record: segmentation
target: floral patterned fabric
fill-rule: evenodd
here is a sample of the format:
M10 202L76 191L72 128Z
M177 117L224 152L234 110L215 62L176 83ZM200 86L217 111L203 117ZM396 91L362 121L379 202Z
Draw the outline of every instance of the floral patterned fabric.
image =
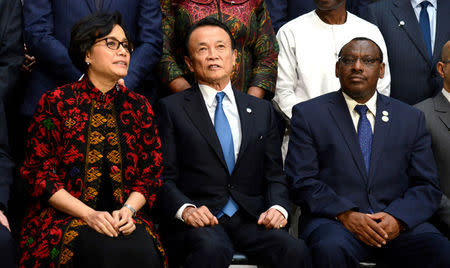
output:
M184 52L185 36L191 26L205 17L212 17L221 21L228 26L236 42L237 55L236 66L231 78L234 89L246 92L250 86L256 86L265 90L270 97L275 88L277 69L278 46L264 0L161 0L163 19L162 25L163 29L163 55L158 67L162 81L166 85L177 77L183 76L192 84L193 78L184 62Z
M120 209L132 191L137 191L145 196L147 203L138 213L135 219L136 224L143 224L151 240L153 240L167 267L166 257L150 217L144 213L152 207L158 190L162 183L160 177L162 170L161 143L153 119L154 115L149 103L145 98L119 85L104 94L92 85L88 79L84 77L81 81L69 84L47 93L42 97L28 130L27 153L24 165L20 171L23 178L29 183L31 195L34 199L23 224L20 245L23 253L20 262L20 267L47 267L72 266L76 249L74 245L81 228L91 228L79 218L72 217L49 206L48 201L52 194L63 188L88 206L96 209L103 200L99 200L99 190L102 180L111 180L112 191L100 199L112 199L113 209Z

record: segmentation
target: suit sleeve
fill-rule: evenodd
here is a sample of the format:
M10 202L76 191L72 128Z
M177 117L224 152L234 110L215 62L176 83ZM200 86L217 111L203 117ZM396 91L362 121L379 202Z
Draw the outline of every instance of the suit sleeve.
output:
M32 0L30 1L24 1L23 11L24 19L24 29L25 41L31 54L35 56L38 63L42 66L47 66L47 68L51 68L50 73L64 81L77 81L81 76L81 72L73 65L71 60L69 57L67 48L58 40L56 39L54 29L54 17L51 0Z
M286 173L291 184L291 198L293 202L307 209L313 215L324 217L333 218L344 211L351 210L359 210L354 203L342 196L337 195L335 191L326 184L319 180L319 168L318 151L314 135L312 132L306 117L303 114L301 103L293 107L293 116L291 120L291 132L288 150L285 165Z
M6 210L7 207L7 203L9 199L10 191L10 187L13 181L13 175L12 170L14 165L12 160L8 153L7 123L6 121L3 102L0 98L0 210Z
M131 56L129 72L125 78L125 83L128 88L135 89L140 85L143 80L148 77L157 63L159 62L161 54L162 39L161 24L161 12L160 5L158 0L141 0L137 8L138 10L138 17L136 18L137 30L136 40L134 40L136 46L134 51Z
M21 4L20 0L2 0L0 4L1 11L0 26L0 98L3 98L12 91L19 77L19 69L24 59L24 55L22 35L22 17Z
M267 190L266 197L268 208L275 205L280 205L287 211L289 211L289 197L287 181L286 177L283 171L281 151L281 142L275 120L275 113L271 105L268 105L270 110L270 127L269 131L266 135L265 149L264 168L264 174L267 184Z
M438 208L441 201L442 193L440 190L436 167L431 147L431 139L426 129L425 122L425 118L423 113L419 112L414 142L412 145L407 173L409 177L410 185L402 197L391 202L385 211L405 223L410 229L427 220L435 213Z
M159 201L162 213L168 219L173 219L175 216L178 209L184 204L191 203L191 204L195 203L191 200L177 188L177 181L179 174L177 156L177 147L176 136L174 127L172 117L168 109L168 105L165 100L161 100L158 104L157 108L158 122L158 126L162 143L163 154L164 158L163 163L164 168L163 177L163 185L160 192L160 199Z

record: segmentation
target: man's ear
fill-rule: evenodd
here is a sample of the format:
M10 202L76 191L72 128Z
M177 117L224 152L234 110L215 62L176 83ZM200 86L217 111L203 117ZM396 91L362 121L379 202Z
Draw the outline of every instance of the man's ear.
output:
M235 48L233 51L233 70L235 68L237 56L237 51Z
M339 61L337 61L335 65L335 75L338 79L339 77L339 70L340 66L339 65Z
M442 78L446 77L445 76L444 69L443 71L445 64L443 62L439 61L436 66L437 71L441 77Z
M191 57L185 56L184 59L186 64L191 72L194 72L194 70L192 62L190 58Z
M380 69L379 78L384 78L385 72L385 64L383 61L380 65Z

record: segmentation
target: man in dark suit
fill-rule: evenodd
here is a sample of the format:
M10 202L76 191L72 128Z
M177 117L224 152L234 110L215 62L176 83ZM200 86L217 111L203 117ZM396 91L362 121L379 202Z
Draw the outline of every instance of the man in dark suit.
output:
M0 259L1 267L8 268L16 267L15 260L17 248L11 234L10 224L6 216L10 194L10 189L13 179L12 173L13 167L13 162L9 154L7 124L4 103L11 93L17 83L20 66L24 60L22 36L22 27L21 4L20 0L0 0Z
M448 236L450 239L450 163L450 89L450 41L448 41L442 49L441 58L436 67L439 74L443 79L443 89L435 97L427 99L424 101L416 105L417 108L424 112L426 121L427 128L431 135L433 153L437 164L438 173L443 194L440 207L437 214L444 224Z
M429 0L422 4L422 0L381 0L368 6L361 14L363 18L377 25L384 37L388 50L391 73L391 97L395 98L412 105L433 96L442 89L442 82L435 68L440 56L441 49L445 42L450 39L450 0Z
M235 249L256 262L278 267L309 267L309 254L304 242L291 236L283 229L287 223L289 204L287 183L282 168L280 141L276 127L274 112L269 102L239 92L231 88L230 77L235 63L236 53L231 33L225 25L215 19L207 18L195 24L187 34L187 51L186 62L198 82L194 87L161 100L157 111L164 158L163 162L165 182L161 189L160 201L165 220L160 224L162 237L168 250L168 259L174 263L182 263L184 267L229 267Z
M423 113L410 106L376 92L377 80L384 75L383 55L377 44L366 38L355 38L341 49L336 67L336 76L340 79L341 90L327 94L294 106L291 124L292 129L285 167L288 178L292 181L292 195L294 202L302 206L300 225L301 236L307 240L312 252L314 267L358 267L359 262L371 256L378 255L385 261L398 267L450 267L450 242L432 225L427 221L438 208L442 194L439 188L436 169L431 149L430 139L426 129Z
M67 51L70 39L70 31L73 25L82 18L92 13L99 11L109 12L118 11L122 14L123 21L126 26L132 41L135 45L135 49L131 57L128 75L123 79L126 87L148 97L150 101L153 101L156 89L152 89L147 81L153 81L152 69L160 59L162 42L161 21L161 15L160 4L158 0L88 0L70 1L48 0L34 0L32 1L24 1L23 13L24 17L25 42L31 55L35 56L36 61L26 88L24 100L21 113L29 118L33 114L39 99L44 93L57 87L78 80L82 75L78 69L72 64Z

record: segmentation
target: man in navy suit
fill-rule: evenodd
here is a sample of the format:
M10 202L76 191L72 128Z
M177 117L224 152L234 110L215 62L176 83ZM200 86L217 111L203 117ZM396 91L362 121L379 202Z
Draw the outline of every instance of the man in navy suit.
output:
M437 94L442 88L442 82L436 69L443 45L450 39L450 0L381 0L370 5L361 12L361 17L378 26L385 40L388 50L391 75L391 97L398 99L412 105Z
M92 13L99 11L110 12L117 11L121 13L135 49L131 57L129 71L123 82L126 87L148 97L152 102L156 91L149 86L149 81L153 81L152 69L160 59L162 43L161 20L160 4L158 0L85 0L71 1L49 0L24 1L23 13L24 17L25 42L31 55L35 56L36 61L25 91L25 96L21 111L27 118L33 114L39 100L44 93L57 87L78 80L82 75L71 62L67 50L70 39L70 31L73 25L82 18Z
M360 261L378 255L386 262L402 267L450 267L450 242L434 226L427 222L439 206L442 194L440 190L429 136L427 132L423 113L410 106L376 92L377 80L384 75L383 55L377 44L366 38L355 38L341 49L336 67L336 76L340 79L341 90L327 94L294 106L291 124L292 129L285 167L287 175L292 183L291 193L295 203L302 206L302 215L300 221L300 232L311 248L314 267L358 267Z
M310 267L309 252L304 242L291 236L283 229L287 223L289 204L287 183L282 168L280 143L273 110L270 103L232 89L230 79L235 62L236 52L232 35L225 25L215 19L207 18L195 24L187 34L186 41L188 55L184 59L198 82L194 87L161 100L157 109L159 128L164 156L163 162L165 182L161 189L160 200L164 220L160 225L162 238L166 245L170 263L182 263L184 267L229 267L234 250L244 253L253 261L275 267Z

